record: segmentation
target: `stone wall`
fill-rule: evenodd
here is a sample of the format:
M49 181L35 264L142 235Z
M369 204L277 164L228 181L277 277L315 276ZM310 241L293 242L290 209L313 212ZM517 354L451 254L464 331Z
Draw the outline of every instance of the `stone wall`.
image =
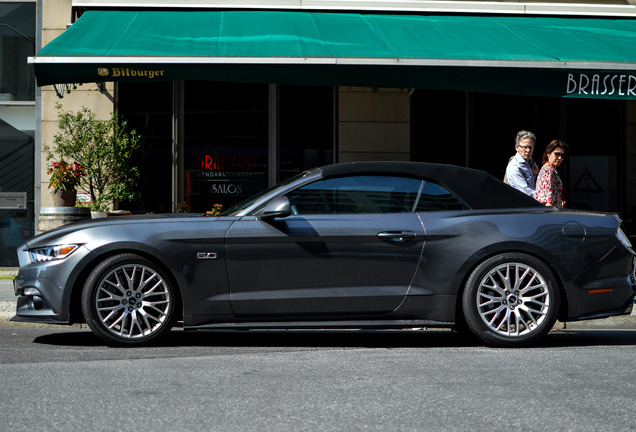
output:
M41 186L40 190L42 207L53 206L52 190L48 189L48 185L50 177L47 173L48 164L46 160L46 155L43 149L44 145L53 146L53 138L58 131L56 103L62 104L64 111L77 111L84 106L91 109L100 118L107 119L114 108L113 99L113 82L107 83L105 89L101 91L96 83L88 83L80 85L69 93L64 93L60 99L53 85L41 87L41 143L36 143L36 151L42 151L40 171ZM61 34L71 22L71 0L42 0L42 42L43 46Z
M410 157L410 105L408 91L399 89L378 89L354 87L339 87L339 120L338 124L339 146L339 161L344 162L368 160L393 160L408 161Z

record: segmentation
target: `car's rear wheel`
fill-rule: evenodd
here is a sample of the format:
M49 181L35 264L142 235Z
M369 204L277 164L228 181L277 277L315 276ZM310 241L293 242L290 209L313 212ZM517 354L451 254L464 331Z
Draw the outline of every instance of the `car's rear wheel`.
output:
M533 343L545 336L555 324L560 304L560 294L553 273L543 262L534 257L519 253L510 253L494 256L480 264L469 277L463 295L462 308L467 325L475 335L488 344L498 346L521 346Z
M109 345L143 345L155 342L167 333L173 325L176 316L174 291L169 280L160 268L145 258L132 254L121 254L106 259L93 270L86 281L82 296L82 306L85 319L92 332Z

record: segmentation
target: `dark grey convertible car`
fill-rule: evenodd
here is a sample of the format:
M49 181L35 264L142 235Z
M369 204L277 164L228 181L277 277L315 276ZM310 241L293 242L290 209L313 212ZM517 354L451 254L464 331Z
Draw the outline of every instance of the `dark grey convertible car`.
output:
M621 229L618 215L550 209L481 171L445 165L387 162L338 164L309 170L217 216L173 214L106 218L69 225L32 238L18 249L20 270L16 278L17 314L12 320L64 324L84 322L107 344L136 345L155 342L181 320L185 329L210 328L375 328L450 327L472 332L488 345L517 346L535 342L549 332L557 319L564 321L590 319L630 313L634 296L634 250Z

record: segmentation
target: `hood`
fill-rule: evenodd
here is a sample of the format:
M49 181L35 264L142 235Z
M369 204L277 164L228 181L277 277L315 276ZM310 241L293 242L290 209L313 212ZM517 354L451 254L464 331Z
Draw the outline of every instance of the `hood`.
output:
M42 233L26 241L24 245L29 248L46 244L51 244L56 239L71 233L86 229L104 226L110 227L120 225L149 224L163 222L167 222L188 219L204 219L210 221L218 220L218 216L206 216L200 213L167 213L163 214L150 214L127 216L116 216L82 220L55 228Z

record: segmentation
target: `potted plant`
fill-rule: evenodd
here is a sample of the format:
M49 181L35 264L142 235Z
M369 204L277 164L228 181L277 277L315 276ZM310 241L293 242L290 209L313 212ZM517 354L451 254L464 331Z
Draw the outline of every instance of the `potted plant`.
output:
M177 213L190 213L191 209L190 204L187 202L181 202L177 204Z
M71 207L75 206L77 189L81 178L85 173L81 165L75 162L69 163L62 159L56 162L53 162L47 171L51 176L48 188L53 188L53 199L55 207Z
M139 197L139 193L136 189L139 171L135 163L140 137L134 130L128 130L127 122L119 117L114 111L108 120L99 120L91 110L85 107L74 113L64 111L58 102L58 124L60 132L54 136L54 145L52 149L45 145L49 160L58 155L63 159L72 159L80 165L86 175L80 176L78 188L90 194L90 207L92 212L105 212L110 210L122 201L131 201Z
M214 216L218 215L222 213L223 206L224 205L216 203L218 204L213 204L212 209L207 211L206 212L206 216Z

